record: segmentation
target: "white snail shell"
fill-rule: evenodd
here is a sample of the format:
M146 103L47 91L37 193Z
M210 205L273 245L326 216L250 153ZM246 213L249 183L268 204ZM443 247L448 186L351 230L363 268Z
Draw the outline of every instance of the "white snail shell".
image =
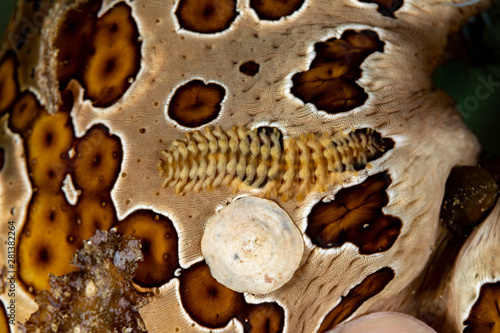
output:
M243 197L220 210L207 224L202 240L202 252L213 276L218 282L235 291L256 294L264 294L269 293L279 288L289 281L300 264L304 248L302 235L287 213L274 202L270 200L253 197Z

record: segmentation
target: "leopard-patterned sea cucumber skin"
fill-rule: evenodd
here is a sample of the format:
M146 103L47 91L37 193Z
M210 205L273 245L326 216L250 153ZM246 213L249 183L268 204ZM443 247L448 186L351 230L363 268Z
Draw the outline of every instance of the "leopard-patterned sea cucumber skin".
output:
M261 189L267 197L280 196L284 202L294 196L300 201L310 192L326 192L329 186L342 180L340 174L344 172L353 172L370 166L369 161L376 159L393 146L393 140L383 138L373 130L369 129L356 130L346 134L340 133L331 135L327 133L301 135L297 137L284 137L277 128L264 127L253 129L237 126L224 132L218 127L212 129L208 127L187 133L184 140L175 140L167 150L162 151L158 169L164 178L162 186L173 187L176 193L214 189L222 185L232 187L235 192L241 189Z

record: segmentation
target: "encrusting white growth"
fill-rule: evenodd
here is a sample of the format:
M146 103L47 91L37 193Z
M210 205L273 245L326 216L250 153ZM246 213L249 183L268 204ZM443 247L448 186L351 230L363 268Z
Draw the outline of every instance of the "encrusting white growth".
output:
M379 134L370 129L355 130L345 134L341 133L332 134L324 133L302 135L298 137L285 137L275 128L259 128L250 130L241 126L236 126L224 132L219 128L188 132L184 140L174 140L168 150L161 152L162 156L158 166L161 175L165 177L162 186L174 187L176 193L214 189L222 185L231 186L235 190L261 188L268 198L280 195L283 202L290 199L290 193L295 193L298 201L311 192L326 192L329 186L340 180L339 173L359 170L369 166L368 162L376 158L386 151L385 145L391 140L381 138Z
M203 255L210 269L212 275L218 282L235 291L256 294L266 294L278 289L290 280L300 263L304 247L301 233L285 211L272 201L265 199L253 197L242 197L221 210L208 222L203 236L201 245Z

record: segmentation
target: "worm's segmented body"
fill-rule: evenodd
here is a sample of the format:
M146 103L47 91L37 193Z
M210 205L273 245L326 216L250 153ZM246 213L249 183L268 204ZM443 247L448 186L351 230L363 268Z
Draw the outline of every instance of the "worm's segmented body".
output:
M368 162L379 157L387 150L392 148L393 142L389 139L382 139L380 135L371 129L363 129L344 134L331 135L327 133L302 135L298 137L283 137L277 128L263 127L251 130L239 126L223 132L219 127L212 129L208 127L198 131L188 132L184 140L175 140L167 150L161 152L162 156L158 168L164 179L162 186L174 187L176 193L193 191L210 190L222 185L233 187L234 191L241 189L261 189L266 193L266 197L280 196L284 201L295 195L301 201L309 192L325 192L330 185L340 180L339 173L359 170L369 166Z

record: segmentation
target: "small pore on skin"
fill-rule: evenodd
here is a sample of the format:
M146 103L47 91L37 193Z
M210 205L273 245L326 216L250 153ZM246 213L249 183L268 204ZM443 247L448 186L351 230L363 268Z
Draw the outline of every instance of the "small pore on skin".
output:
M71 79L78 79L85 89L85 97L91 100L94 106L101 107L107 107L119 100L134 80L140 68L141 44L137 27L131 13L130 7L124 2L120 2L98 19L97 14L101 6L101 1L91 0L69 11L61 25L54 43L54 48L58 50L57 59L59 63L57 74L61 91L65 88Z
M388 204L389 200L386 190L391 183L391 179L385 171L367 178L363 183L341 190L335 194L335 199L329 202L319 202L312 209L308 217L308 224L306 233L313 243L317 246L324 248L340 247L347 241L359 247L359 253L367 255L387 251L395 242L403 225L400 219L383 213L382 208Z
M181 272L180 278L180 295L181 301L185 310L194 321L203 326L210 328L221 328L227 325L231 319L237 315L243 309L245 302L243 294L235 292L216 281L212 276L208 265L204 262L200 262Z
M305 103L311 103L319 110L332 114L351 110L364 104L368 97L363 88L355 83L361 76L360 64L373 52L382 52L384 44L374 31L366 30L359 32L348 30L342 34L341 39L331 38L324 42L319 42L315 44L316 57L311 64L309 70L295 74L292 78L293 85L290 91Z
M140 210L133 213L116 225L117 232L124 235L131 235L135 238L141 240L141 247L144 259L138 263L138 267L134 277L134 282L144 287L158 287L166 283L174 277L175 270L179 268L178 257L178 236L171 220L164 216L145 210Z
M178 123L183 126L192 128L204 125L212 121L218 117L221 109L221 104L225 95L225 91L223 87L217 84L213 83L206 84L199 80L195 80L187 83L177 89L169 104L168 113L169 117Z
M229 28L232 23L237 17L236 4L236 0L180 0L177 9L175 13L182 28L191 31L202 33L212 33L221 32Z
M184 140L175 140L167 150L162 152L158 168L164 179L162 186L173 187L176 193L187 192L196 192L215 189L219 186L231 186L235 192L239 190L260 189L265 193L267 198L279 195L284 202L295 196L300 201L310 192L326 192L329 186L342 180L342 174L364 169L370 161L377 159L394 146L392 139L381 138L380 134L370 129L359 129L346 134L312 133L295 137L284 137L277 128L263 127L251 130L239 126L223 132L220 128L211 129L206 126L203 130L188 132Z
M283 17L291 15L303 5L304 0L289 0L285 1L281 0L250 0L250 7L254 9L260 19L267 20L278 20Z
M259 71L260 65L254 61L248 61L240 65L239 69L241 73L242 73L249 76L255 76Z
M0 115L4 114L7 111L11 108L18 95L19 91L19 85L17 79L17 62L15 54L12 52L7 52L4 56L0 62Z
M500 282L495 283L488 283L481 286L479 297L470 310L469 317L464 322L465 328L463 332L466 333L500 333Z
M369 3L374 3L378 5L378 12L387 17L395 18L394 14L403 4L403 0L359 0L360 2Z
M325 316L317 333L323 333L333 328L348 318L366 301L372 297L380 293L395 276L394 272L390 267L385 267L369 275L359 284L350 290L348 294L342 297L339 304Z

